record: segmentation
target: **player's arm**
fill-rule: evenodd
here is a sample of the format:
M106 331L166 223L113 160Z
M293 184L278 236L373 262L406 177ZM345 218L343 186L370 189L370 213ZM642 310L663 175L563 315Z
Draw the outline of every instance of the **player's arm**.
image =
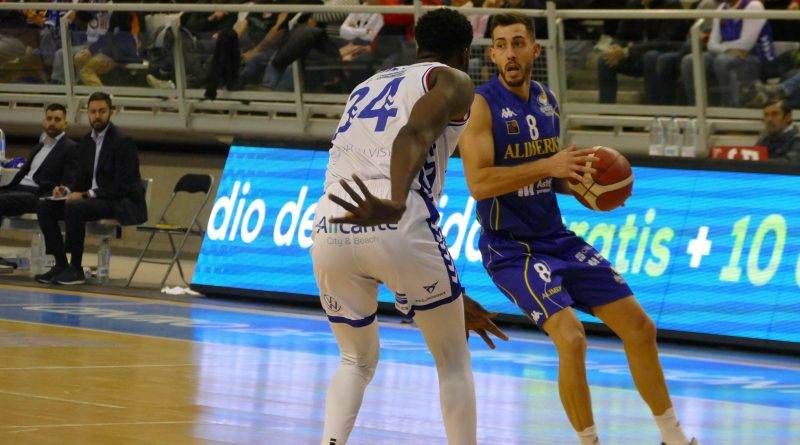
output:
M405 204L410 187L426 160L431 146L451 121L463 119L469 111L472 100L474 87L471 78L465 73L457 69L443 67L434 70L429 77L432 87L413 107L408 121L398 134L393 143L390 173L392 186L392 201Z
M492 118L488 103L482 95L475 95L471 109L469 122L459 142L460 151L464 166L468 186L473 197L478 200L502 195L513 192L547 177L581 179L585 172L594 173L593 169L585 165L591 160L592 149L577 149L573 146L563 150L551 157L514 166L494 166L494 141L492 133Z
M362 193L363 197L354 191L345 180L341 180L340 184L353 200L356 206L333 195L328 195L331 200L349 211L344 217L332 219L333 223L347 223L367 226L398 222L404 213L406 201L412 182L424 164L431 146L452 120L461 119L469 112L473 94L473 84L467 73L448 67L442 67L433 69L429 76L430 90L418 100L412 109L408 121L399 131L393 143L390 168L391 186L391 200L375 198L360 179L354 174L353 178Z

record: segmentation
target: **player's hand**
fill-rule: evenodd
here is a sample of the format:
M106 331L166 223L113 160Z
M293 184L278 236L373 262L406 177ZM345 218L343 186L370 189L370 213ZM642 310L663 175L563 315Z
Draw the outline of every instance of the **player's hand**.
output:
M593 154L594 148L577 149L574 144L567 148L544 160L549 163L548 171L550 176L556 178L571 179L582 182L585 174L593 174L597 170L587 165L597 159Z
M340 184L356 204L356 206L335 195L329 194L328 196L330 200L347 210L346 216L337 218L332 218L331 222L337 224L350 224L362 226L371 226L383 224L390 224L397 223L401 218L405 211L405 205L388 199L380 199L371 194L364 183L355 173L352 177L355 182L362 193L363 197L353 190L345 180L341 180Z
M787 8L789 10L798 10L800 7L800 3L794 2L794 1L788 5Z
M494 312L489 312L485 309L477 302L473 300L464 293L463 295L466 337L469 338L469 332L474 331L479 335L491 349L495 349L495 345L488 334L490 333L503 340L508 341L509 337L493 323L492 319L494 319L498 314Z

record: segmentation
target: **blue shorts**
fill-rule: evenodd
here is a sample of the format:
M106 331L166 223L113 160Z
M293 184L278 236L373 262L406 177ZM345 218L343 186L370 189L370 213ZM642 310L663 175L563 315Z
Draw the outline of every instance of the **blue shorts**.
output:
M484 231L479 241L484 266L495 284L509 298L540 328L548 318L564 308L571 306L591 314L593 307L604 305L631 295L631 290L621 275L616 272L608 261L590 245L570 231L565 230L548 239L516 240L504 235Z

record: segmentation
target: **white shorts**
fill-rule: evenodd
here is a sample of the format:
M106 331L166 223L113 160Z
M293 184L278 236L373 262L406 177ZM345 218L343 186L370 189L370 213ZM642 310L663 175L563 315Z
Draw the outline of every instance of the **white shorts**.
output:
M396 308L403 313L413 316L414 311L434 308L457 299L462 292L454 264L437 223L438 213L431 199L414 190L409 193L406 211L398 224L367 227L329 223L330 218L343 215L345 210L327 198L329 192L351 202L350 198L338 184L330 187L317 204L314 226L314 244L311 250L314 271L320 294L321 303L331 322L346 323L355 327L365 326L374 321L377 309L378 284L384 284L395 294ZM368 189L378 197L387 199L390 195L390 182L386 180L366 181Z

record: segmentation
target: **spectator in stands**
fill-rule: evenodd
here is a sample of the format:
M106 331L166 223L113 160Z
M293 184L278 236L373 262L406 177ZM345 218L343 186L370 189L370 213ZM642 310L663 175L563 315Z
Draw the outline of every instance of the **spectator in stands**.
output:
M35 81L42 81L44 76L40 58L34 55L34 50L39 46L39 35L43 22L43 17L39 11L29 10L18 11L14 10L0 11L0 82L17 81L21 78L28 78Z
M290 30L284 42L280 45L267 67L262 85L271 89L286 89L281 84L281 80L291 64L298 60L304 59L314 51L315 66L322 66L326 67L325 79L317 82L309 79L306 86L317 83L327 89L336 87L341 80L342 57L338 47L332 40L325 30L325 24L317 20L316 14L304 14L296 18L296 24ZM310 77L312 73L306 72L306 76Z
M635 77L645 77L645 102L649 104L658 104L664 101L661 96L663 88L658 83L656 68L657 59L661 54L678 50L682 45L688 27L684 21L660 20L624 20L620 22L615 42L604 52L598 64L599 99L601 103L616 103L618 85L617 74L624 74ZM630 0L627 9L680 9L681 5L679 0Z
M43 123L44 131L40 137L39 142L31 151L24 164L9 184L0 188L0 218L36 212L39 197L51 195L56 187L72 182L72 174L76 171L77 155L77 144L64 133L67 125L66 108L60 104L51 104L46 108ZM10 263L0 258L0 269L5 269L13 267Z
M239 74L240 80L243 84L258 83L269 89L272 85L270 82L271 78L267 78L265 74L270 63L281 43L285 40L288 30L289 13L279 13L277 14L272 14L264 20L264 26L269 28L264 36L253 46L244 52L242 58L243 66ZM277 83L286 86L290 81L290 79L281 77ZM249 29L249 25L237 25L237 33L243 32L242 28Z
M708 72L713 72L720 87L724 106L737 106L741 104L740 93L742 85L754 82L761 76L762 70L771 70L776 59L773 43L771 26L766 19L714 19L708 45L708 51L704 55L704 62ZM765 10L760 0L727 0L717 8L723 10L734 9L738 10L759 11ZM694 97L693 71L691 53L681 61L681 76L685 86L687 98Z
M344 62L349 62L357 60L371 59L372 45L376 37L383 27L384 23L383 15L379 13L351 13L346 17L339 30L340 37L348 43L340 48L340 53ZM369 5L379 5L381 0L364 0L362 3Z
M107 32L99 36L97 40L88 47L75 54L75 64L83 85L103 86L100 76L110 72L120 64L132 63L140 61L137 38L142 25L137 12L115 11L111 13Z
M72 57L86 48L91 44L97 41L99 36L107 33L110 16L110 12L69 11L63 14L59 20L67 20L69 23L69 28L72 41L71 49ZM63 49L60 45L60 37L59 39L59 47L55 52L53 58L52 72L50 78L50 83L61 84L65 83L65 71L63 59Z
M26 16L22 11L10 10L2 10L0 13L0 65L23 56L26 52L28 45L25 40L29 33L29 25ZM1 0L4 4L6 0Z
M691 53L691 44L687 33L687 39L679 50L663 53L658 56L655 65L655 73L660 91L658 105L671 105L679 103L689 104L694 102L694 97L681 97L679 86L681 60ZM707 20L703 24L700 31L700 42L705 50L712 28L712 22ZM705 9L717 9L723 0L703 0L698 3L696 9L700 10Z
M800 134L797 127L793 125L792 110L783 100L776 100L768 103L763 110L764 132L755 145L767 146L769 159L787 162L800 162Z
M46 252L54 256L57 264L49 271L34 278L41 283L80 284L85 282L82 261L86 222L108 218L113 218L123 225L141 224L148 219L144 191L140 175L137 148L133 141L122 133L110 120L113 110L110 96L101 92L95 92L88 99L88 114L92 130L80 140L78 148L78 164L72 182L54 190L53 196L67 198L59 201L54 200L40 201L37 207L38 221L45 238ZM66 238L62 238L58 220L65 220ZM67 263L66 252L71 252L71 264Z

